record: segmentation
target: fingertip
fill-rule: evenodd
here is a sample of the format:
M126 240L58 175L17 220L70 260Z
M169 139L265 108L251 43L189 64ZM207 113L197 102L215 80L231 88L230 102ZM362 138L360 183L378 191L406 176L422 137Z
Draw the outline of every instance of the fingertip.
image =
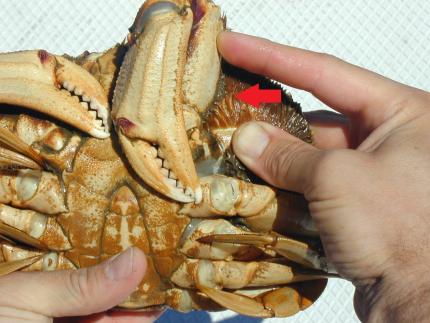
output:
M269 134L262 125L262 123L256 122L249 122L244 124L234 133L233 138L233 149L237 156L249 167L258 160L258 159L263 153L269 143L270 139Z
M233 65L241 66L243 55L241 54L243 50L244 46L246 46L248 40L252 39L254 37L243 34L235 32L229 31L222 31L218 36L217 43L218 49L220 53L226 61Z
M229 31L224 31L220 32L217 38L217 46L220 53L227 61L229 56L229 55L232 51L228 49L230 49L231 41L230 43L231 36L231 32Z
M303 193L304 179L310 172L308 171L312 166L312 160L311 155L315 153L315 148L279 128L264 122L250 122L243 125L235 132L232 143L233 149L238 158L252 171L257 175L269 183L277 187Z

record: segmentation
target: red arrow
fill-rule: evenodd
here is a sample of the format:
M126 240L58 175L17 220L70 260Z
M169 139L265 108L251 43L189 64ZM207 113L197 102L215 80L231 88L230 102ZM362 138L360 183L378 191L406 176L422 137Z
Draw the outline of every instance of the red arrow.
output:
M261 90L259 84L257 84L243 91L236 94L235 97L239 100L251 105L259 109L261 103L281 103L281 90Z

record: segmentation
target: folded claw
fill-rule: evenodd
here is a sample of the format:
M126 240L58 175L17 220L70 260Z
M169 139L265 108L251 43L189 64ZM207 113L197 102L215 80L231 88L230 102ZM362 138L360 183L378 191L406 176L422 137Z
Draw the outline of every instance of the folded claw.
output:
M220 61L216 48L216 35L222 28L219 9L205 0L191 3L187 1L153 1L146 2L139 12L129 35L130 48L126 55L118 78L113 101L113 117L118 130L123 150L135 171L146 183L164 195L181 202L193 202L198 204L201 200L202 194L190 147L184 111L204 112L215 94L220 70Z
M29 108L51 116L75 127L97 138L107 138L109 134L110 121L107 98L102 87L89 72L63 57L52 55L42 50L37 51L28 51L0 54L0 103L15 105Z

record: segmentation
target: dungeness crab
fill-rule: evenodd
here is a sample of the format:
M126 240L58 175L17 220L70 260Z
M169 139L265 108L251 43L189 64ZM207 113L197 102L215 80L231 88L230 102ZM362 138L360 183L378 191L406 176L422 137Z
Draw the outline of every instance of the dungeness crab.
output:
M322 293L328 276L327 264L319 246L318 235L309 218L304 200L298 195L272 189L250 174L235 158L229 147L232 134L240 124L250 120L261 120L270 122L309 142L312 135L299 107L285 94L282 104L273 104L257 109L237 101L236 93L257 82L270 87L275 86L264 79L236 69L222 62L216 48L216 35L226 27L218 7L209 0L148 0L141 8L126 40L104 53L85 53L76 58L55 56L43 50L0 54L0 165L0 276L16 271L75 269L99 263L133 245L142 249L148 257L148 272L139 287L120 307L129 309L144 310L168 306L179 311L231 309L242 314L262 317L289 316L307 307ZM287 233L299 240L286 238Z

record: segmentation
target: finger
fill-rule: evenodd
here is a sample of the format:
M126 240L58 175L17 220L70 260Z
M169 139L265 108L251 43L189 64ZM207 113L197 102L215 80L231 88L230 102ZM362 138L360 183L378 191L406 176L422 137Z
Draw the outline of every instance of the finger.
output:
M314 146L320 149L334 149L355 148L357 145L357 138L351 136L350 128L351 126L348 118L340 114L323 110L313 111L305 113L305 117L309 121L312 133L313 141Z
M409 93L419 91L388 79L382 76L343 61L332 56L282 45L260 38L229 32L224 32L219 35L218 44L220 52L227 61L232 64L258 74L261 74L289 85L309 92L334 109L350 117L360 117L367 127L374 129L394 114L400 105L396 103Z
M66 271L27 273L19 272L0 278L0 306L10 307L30 311L52 317L79 316L102 312L117 305L123 301L131 294L142 279L146 269L146 260L143 252L136 248L130 248L121 254L96 266L73 271Z
M321 151L313 146L303 142L280 129L268 124L261 122L252 122L241 126L235 133L233 137L233 148L235 153L244 164L256 174L272 185L289 190L304 193L310 182L310 175L318 160Z

